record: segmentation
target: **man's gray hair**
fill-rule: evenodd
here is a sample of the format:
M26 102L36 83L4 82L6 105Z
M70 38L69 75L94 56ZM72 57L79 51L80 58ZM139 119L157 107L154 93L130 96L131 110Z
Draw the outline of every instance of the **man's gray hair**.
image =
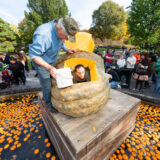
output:
M63 32L66 34L67 34L66 30L63 24L63 18L60 18L58 21L57 28L62 28Z

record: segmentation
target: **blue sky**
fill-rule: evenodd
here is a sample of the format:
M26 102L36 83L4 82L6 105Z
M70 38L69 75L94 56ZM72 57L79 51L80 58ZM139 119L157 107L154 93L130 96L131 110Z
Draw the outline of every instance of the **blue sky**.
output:
M88 29L90 26L92 22L92 15L93 11L99 7L105 0L66 0L67 5L72 16L74 18L80 23L81 27L81 29ZM24 10L28 10L26 5L28 0L0 0L0 17L9 23L17 25L24 17ZM125 8L131 4L131 0L112 0Z

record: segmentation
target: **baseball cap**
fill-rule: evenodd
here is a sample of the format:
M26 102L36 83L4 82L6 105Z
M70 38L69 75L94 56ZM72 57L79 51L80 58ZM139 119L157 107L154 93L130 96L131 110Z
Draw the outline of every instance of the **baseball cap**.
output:
M61 18L58 22L59 23L61 23L61 27L63 28L63 31L64 29L68 37L69 41L74 42L75 42L75 35L77 31L78 33L79 29L79 25L78 24L73 18L69 17L63 17L65 18Z

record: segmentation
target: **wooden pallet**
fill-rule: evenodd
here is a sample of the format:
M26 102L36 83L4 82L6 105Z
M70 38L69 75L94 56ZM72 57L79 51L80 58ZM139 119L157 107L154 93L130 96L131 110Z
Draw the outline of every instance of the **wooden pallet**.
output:
M61 113L54 113L49 112L42 99L42 93L39 93L39 103L41 110L42 114L42 118L46 129L60 159L63 160L96 160L109 159L110 156L125 139L131 132L134 129L135 125L136 116L139 109L140 100L127 95L115 90L111 90L110 99L104 107L100 111L95 114L80 118L73 118L69 116L65 115Z

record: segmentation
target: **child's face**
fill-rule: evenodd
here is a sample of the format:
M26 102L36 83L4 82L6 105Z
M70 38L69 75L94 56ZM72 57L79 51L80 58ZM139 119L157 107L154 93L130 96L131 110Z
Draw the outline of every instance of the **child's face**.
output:
M82 67L81 67L77 69L76 72L77 76L81 79L83 79L85 75L85 69Z

